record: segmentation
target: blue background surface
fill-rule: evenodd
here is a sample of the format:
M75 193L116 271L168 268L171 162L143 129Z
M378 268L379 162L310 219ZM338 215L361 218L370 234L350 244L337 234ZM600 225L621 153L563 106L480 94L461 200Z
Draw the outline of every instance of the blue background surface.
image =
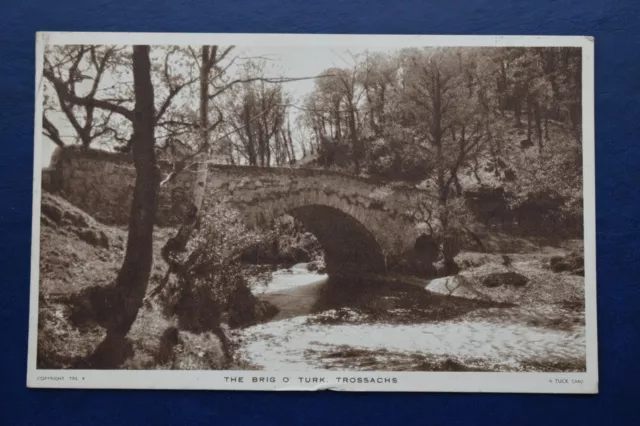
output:
M640 1L590 0L486 0L464 1L294 0L212 1L170 0L19 1L4 1L0 14L0 364L0 417L7 424L232 424L236 425L299 424L401 424L507 424L640 424L639 299L640 149ZM32 183L34 71L35 31L255 32L401 34L593 35L596 41L596 130L597 212L600 396L429 394L275 393L164 391L100 391L30 390L25 387L26 367Z

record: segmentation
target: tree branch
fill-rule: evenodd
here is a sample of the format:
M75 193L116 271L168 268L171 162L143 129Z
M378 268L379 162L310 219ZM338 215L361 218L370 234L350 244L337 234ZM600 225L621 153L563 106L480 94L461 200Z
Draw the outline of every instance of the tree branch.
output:
M63 81L56 77L51 70L44 70L43 74L54 86L54 87L61 97L61 100L73 103L73 104L85 106L89 105L109 111L112 111L121 115L131 121L135 120L134 112L122 106L103 100L87 97L80 97L73 93L68 91Z
M162 105L155 119L156 125L158 122L166 112L172 101L179 93L183 88L193 83L198 79L194 78L179 85L174 87L170 87L169 94Z
M197 81L197 78L193 78L175 86L171 82L172 78L169 72L169 58L171 54L175 52L177 48L174 48L167 52L164 62L164 79L169 89L169 93L167 97L161 106L156 116L155 121L156 125L165 113L173 100L180 92L184 88L189 85ZM190 52L195 56L195 52L189 47Z
M218 57L213 65L217 64L218 63L224 59L235 47L233 44L232 46L230 46L222 52L222 54Z
M198 163L194 162L187 164L187 161L192 159L197 156L203 152L213 143L217 142L226 138L232 134L240 130L245 127L253 121L259 118L268 111L264 111L259 114L251 118L245 125L235 128L221 136L216 139L210 143L206 144L202 144L198 150L182 159L178 164L174 164L174 170L170 173L167 176L159 185L162 186L174 179L177 174L190 167Z
M218 120L211 125L209 126L208 131L212 131L216 129L224 120L224 119L223 115L221 111L218 111L219 117L218 115Z
M248 83L252 82L259 81L267 83L273 83L277 84L282 83L297 81L314 79L326 77L327 76L316 76L314 77L309 77L287 78L276 78L256 77L244 79L236 79L225 85L221 88L209 96L210 100L215 98L233 86L240 83Z
M61 138L58 130L52 122L48 119L43 112L43 134L49 138L53 142L60 147L64 148L66 146Z

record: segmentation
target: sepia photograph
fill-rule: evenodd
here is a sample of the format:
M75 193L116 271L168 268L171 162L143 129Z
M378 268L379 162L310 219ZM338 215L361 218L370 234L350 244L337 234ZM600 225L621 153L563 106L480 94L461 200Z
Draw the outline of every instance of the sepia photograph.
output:
M38 387L146 387L222 389L515 391L597 393L597 373L592 40L584 37L488 37L252 35L163 35L110 33L39 33L37 50L32 270L28 385Z

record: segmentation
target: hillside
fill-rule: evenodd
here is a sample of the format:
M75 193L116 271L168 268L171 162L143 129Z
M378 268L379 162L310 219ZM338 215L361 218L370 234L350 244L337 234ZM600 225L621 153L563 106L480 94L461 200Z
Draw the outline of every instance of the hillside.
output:
M443 141L445 176L451 176L449 192L451 200L462 197L465 206L463 210L453 211L454 217L480 233L508 232L513 235L562 239L571 238L582 238L582 147L569 125L549 118L542 129L542 141L534 130L528 137L526 113L521 118L521 125L517 124L512 112L506 111L494 116L489 130L478 139L474 149L468 151L458 164L455 160L459 149L456 141L449 139ZM425 190L425 196L434 205L439 190L435 171L439 166L434 148L424 142L424 137L404 128L402 140L398 141L393 134L366 138L366 155L361 168L361 175L402 185L414 186ZM313 155L308 155L298 163L298 167L328 169L353 174L354 168L347 141L328 141ZM455 173L449 170L455 166Z
M82 310L76 296L96 285L107 286L115 277L121 265L126 237L126 230L101 224L60 197L45 193L42 199L40 255L40 299L38 327L38 368L70 368L82 366L84 358L91 353L104 337L104 329L97 324L96 320ZM130 369L159 369L166 368L189 369L218 369L224 367L221 344L218 338L211 333L193 333L177 329L175 319L166 316L156 301L145 303L128 335L132 355L122 367ZM153 269L149 289L153 288L165 273L166 267L160 256L161 247L174 230L167 228L160 228L155 231ZM168 353L176 354L173 358Z

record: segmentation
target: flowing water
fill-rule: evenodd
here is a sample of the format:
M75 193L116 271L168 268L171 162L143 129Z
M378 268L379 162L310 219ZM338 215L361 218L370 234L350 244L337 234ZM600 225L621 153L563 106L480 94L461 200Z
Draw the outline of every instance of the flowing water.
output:
M556 305L545 305L530 307L505 306L431 294L420 287L331 281L327 276L308 272L304 265L297 265L290 270L275 272L268 284L255 286L254 291L261 299L272 302L281 312L269 322L250 327L240 332L240 358L260 370L308 370L323 369L376 371L583 371L585 367L585 330L583 313Z

